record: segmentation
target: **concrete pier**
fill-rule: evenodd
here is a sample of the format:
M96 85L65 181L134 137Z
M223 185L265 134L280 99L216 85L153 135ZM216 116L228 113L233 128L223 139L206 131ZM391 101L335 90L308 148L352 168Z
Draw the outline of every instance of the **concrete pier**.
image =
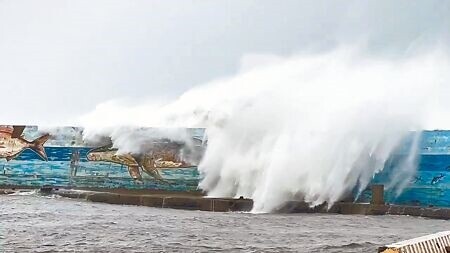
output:
M54 194L69 198L81 199L89 201L113 204L134 205L163 208L167 208L221 212L236 211L251 211L253 207L253 202L251 199L239 198L209 198L204 196L198 192L174 192L133 190L119 189L110 190L106 189L87 190L71 189L63 189L53 188L50 192L46 188L41 194ZM282 213L329 213L344 214L375 215L403 215L418 216L439 219L450 219L450 208L396 205L392 205L384 202L383 195L383 188L379 186L372 187L374 199L369 203L357 203L345 201L334 203L333 207L326 204L311 207L308 203L301 201L290 201L276 211ZM30 191L34 189L0 189L0 194L10 194L19 191Z
M196 210L222 212L235 211L251 211L254 202L250 199L222 198L210 198L201 196L185 195L181 193L175 194L132 194L90 191L68 190L57 190L52 193L65 197L83 199L94 202L100 202L114 204L139 205L152 207ZM371 215L404 215L417 216L440 219L450 219L450 208L445 208L397 205L365 203L339 202L330 207L325 204L313 207L311 207L308 203L300 201L290 201L277 211L283 213L325 213ZM373 203L380 203L380 198L379 200Z
M177 194L129 194L105 192L86 191L72 190L58 190L53 192L53 193L64 197L82 199L94 202L99 202L112 204L135 205L164 208L210 211L217 212L240 211L250 211L253 206L253 201L250 199L238 198L240 199L230 198L210 198L199 196L185 195L181 193Z

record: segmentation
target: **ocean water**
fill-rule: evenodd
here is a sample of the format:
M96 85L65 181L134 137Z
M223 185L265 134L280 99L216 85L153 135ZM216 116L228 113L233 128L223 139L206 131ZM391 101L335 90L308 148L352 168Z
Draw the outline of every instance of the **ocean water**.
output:
M403 216L374 216L319 214L273 214L221 213L152 208L148 207L114 205L33 194L32 195L0 196L0 252L309 252L376 252L378 246L431 233L450 229L450 221Z

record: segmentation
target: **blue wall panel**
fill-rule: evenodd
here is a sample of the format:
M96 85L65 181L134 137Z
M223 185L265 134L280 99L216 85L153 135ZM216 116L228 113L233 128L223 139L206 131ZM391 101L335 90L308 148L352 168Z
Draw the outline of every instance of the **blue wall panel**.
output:
M129 156L117 153L110 159L88 160L88 153L98 150L98 146L86 146L82 139L82 129L66 127L51 131L50 137L44 144L46 160L31 149L26 147L27 143L16 140L11 137L13 126L1 126L0 131L0 158L0 185L7 186L39 186L50 185L66 187L122 188L137 189L151 189L181 191L190 191L197 190L199 176L197 171L196 164L188 164L183 160L181 152L183 147L176 146L168 150L168 145L179 145L165 141L162 145L160 141L147 150L151 157L151 164L140 156L135 155ZM24 129L21 139L30 142L46 134L33 125ZM202 133L201 129L192 129L192 137L198 139ZM133 177L129 167L135 167L139 178ZM102 154L116 150L108 146ZM17 153L14 157L11 157L11 153ZM169 154L169 160L164 158ZM151 173L157 171L156 176ZM146 170L152 172L147 174Z
M51 131L49 139L43 143L47 161L32 150L33 141L43 137L47 133L34 126L28 126L17 136L16 130L21 127L7 126L0 126L0 186L37 186L50 185L68 187L79 187L145 189L153 189L179 191L196 191L199 180L199 176L195 162L185 162L186 153L182 145L167 142L163 145L154 145L146 151L146 156L130 156L118 154L113 158L117 160L99 159L89 154L98 149L99 145L88 145L82 140L82 128L66 127ZM419 148L418 168L399 196L393 189L387 188L385 194L386 202L401 204L450 207L450 131L423 131L421 135ZM402 159L411 144L411 139L407 139L397 153L387 162L383 171L375 176L372 183L381 183L388 186L393 175L397 174L398 161ZM204 151L204 144L200 141L204 134L204 129L187 129L195 142L194 149L200 153ZM365 190L359 197L358 201L369 201L371 191ZM115 151L110 147L100 150L100 154Z
M399 195L395 190L389 188L385 189L385 198L386 202L390 203L411 205L432 206L450 207L450 131L445 130L437 130L435 131L425 131L421 133L420 142L418 149L419 154L417 164L417 169L406 186ZM401 159L404 154L395 154L387 163L384 170L375 176L372 183L377 184L384 184L388 186L393 175L398 172L397 161ZM370 201L370 190L365 190L359 200L365 202ZM409 140L404 143L410 143Z

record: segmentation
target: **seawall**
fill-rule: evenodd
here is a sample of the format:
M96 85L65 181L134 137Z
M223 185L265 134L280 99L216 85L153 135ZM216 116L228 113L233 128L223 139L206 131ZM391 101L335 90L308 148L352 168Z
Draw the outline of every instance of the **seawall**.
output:
M179 192L147 191L120 189L105 190L105 189L88 190L82 189L63 189L62 188L40 188L41 194L53 194L68 198L79 199L95 202L114 204L146 206L151 207L220 212L238 211L247 212L251 211L253 207L253 200L244 198L211 198L203 196L200 192ZM377 186L372 186L372 193L373 198L371 203L338 202L329 208L326 204L312 207L307 203L300 201L290 201L276 211L282 213L332 213L348 215L405 215L416 216L439 219L450 219L450 208L397 205L384 203L383 198L383 187ZM0 189L0 194L11 194L21 191L30 191L33 189Z
M251 211L253 207L253 200L244 198L210 198L203 196L198 192L194 195L191 193L178 193L142 194L130 191L113 192L82 191L65 189L52 192L64 197L85 199L89 201L116 204L127 204L166 208L222 212L233 211ZM440 219L450 219L450 208L416 206L396 205L385 203L384 198L384 185L372 185L370 189L372 197L370 203L357 203L345 201L338 202L329 208L327 204L311 207L308 203L301 201L290 201L277 211L285 213L325 213L371 215L405 215L416 216Z
M125 193L105 192L70 190L55 190L50 193L69 198L83 199L94 202L99 202L112 204L135 205L164 208L209 211L217 212L240 211L250 211L253 206L253 201L250 199L238 198L240 199L228 198L210 198L197 195L178 193L166 194L147 194Z

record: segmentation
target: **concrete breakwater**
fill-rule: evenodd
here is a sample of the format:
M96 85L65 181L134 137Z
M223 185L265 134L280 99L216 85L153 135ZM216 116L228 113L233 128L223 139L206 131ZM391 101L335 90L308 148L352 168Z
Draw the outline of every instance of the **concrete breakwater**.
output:
M53 194L68 198L79 199L95 202L114 204L146 206L151 207L220 212L239 211L247 212L252 210L253 202L251 199L242 198L213 198L205 197L198 192L187 193L173 192L144 191L112 190L111 191L96 189L98 190L61 189L53 188L43 188L39 191L43 194ZM383 198L383 188L375 185L372 189L372 199L371 203L338 202L329 208L326 204L312 207L307 203L300 201L290 201L277 211L281 213L326 213L347 214L370 215L404 215L425 217L439 219L450 219L450 208L414 206L394 205L384 203ZM13 194L19 191L29 191L32 189L1 189L0 194Z
M279 212L306 213L330 213L356 215L405 215L441 219L450 219L450 208L428 207L412 206L392 205L386 204L378 205L367 203L339 202L329 208L325 205L322 205L314 207L310 207L307 203L301 202L289 202Z
M329 207L326 203L315 207L311 207L305 202L294 201L286 203L284 207L279 210L282 212L305 213L327 213L348 214L371 215L403 215L416 216L440 219L450 219L450 208L414 206L402 205L393 205L385 202L384 197L384 185L373 185L370 187L371 195L370 203L357 203L349 201L343 201L335 203L333 206Z
M217 212L240 211L250 211L253 206L253 201L250 199L239 198L241 199L227 198L209 198L201 196L177 194L130 194L106 192L80 191L76 190L58 190L51 193L70 198L83 199L94 202L99 202L112 204L135 205L164 208L168 208L192 210L211 211Z
M174 193L147 194L103 192L91 191L65 190L52 191L52 192L63 197L83 199L90 201L114 204L137 205L166 208L222 212L233 211L252 211L253 203L252 199L238 198L210 198L198 195ZM440 219L450 219L450 209L437 207L406 206L385 204L382 199L382 188L378 187L373 187L373 200L369 203L340 202L336 203L330 208L325 204L313 207L311 207L308 203L300 201L292 201L285 204L278 212L287 213L325 213L348 214L371 215L404 215L417 216Z

